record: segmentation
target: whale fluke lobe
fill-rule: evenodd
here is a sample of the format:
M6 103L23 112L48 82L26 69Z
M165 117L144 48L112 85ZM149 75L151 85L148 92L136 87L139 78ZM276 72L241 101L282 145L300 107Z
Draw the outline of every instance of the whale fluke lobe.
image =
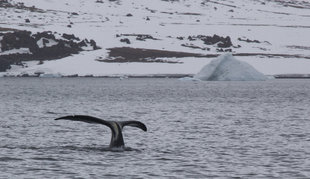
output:
M106 121L99 118L94 117L90 116L82 115L73 115L69 116L66 116L57 118L54 120L68 120L84 122L89 123L95 123L104 125L108 126L111 130L112 132L110 146L111 148L116 147L124 147L124 142L122 133L122 129L126 126L136 127L142 129L143 131L147 131L147 127L142 122L138 121Z
M145 125L141 122L137 121L120 121L119 123L123 129L126 125L127 126L136 127L142 129L143 131L147 131L147 129Z
M105 125L109 127L110 127L110 123L109 122L95 117L83 115L73 115L69 116L66 116L54 119L57 120L66 120L79 121L89 123L96 123Z

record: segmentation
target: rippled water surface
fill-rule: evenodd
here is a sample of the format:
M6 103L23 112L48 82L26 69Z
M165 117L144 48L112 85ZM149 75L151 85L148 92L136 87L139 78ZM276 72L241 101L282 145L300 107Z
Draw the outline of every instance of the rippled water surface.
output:
M51 79L27 78L0 78L0 115L0 178L166 178L306 178L310 178L310 80L273 80L262 82L186 82L173 79L131 79L121 80L117 79L73 78ZM55 121L54 118L73 114L80 114L96 116L108 120L138 120L144 122L148 128L147 132L131 127L124 128L124 141L129 149L122 152L108 150L111 131L106 126L70 121Z

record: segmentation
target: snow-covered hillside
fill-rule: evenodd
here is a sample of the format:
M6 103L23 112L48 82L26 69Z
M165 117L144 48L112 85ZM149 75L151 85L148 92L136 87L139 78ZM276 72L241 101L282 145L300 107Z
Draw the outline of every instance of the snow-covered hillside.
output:
M24 67L16 65L0 75L9 75L32 74L36 72L57 73L64 75L72 75L77 74L81 76L90 75L98 76L113 75L183 74L195 74L218 55L228 51L239 59L248 63L253 66L259 71L267 75L282 74L310 74L310 3L302 0L285 0L281 1L271 0L181 0L177 1L161 0L64 0L11 0L12 7L0 7L0 32L4 33L12 29L27 30L34 33L45 31L72 34L82 39L94 39L102 49L84 52L57 60L45 61L41 64L36 61L26 61ZM124 51L115 52L115 47L130 47L116 49Z

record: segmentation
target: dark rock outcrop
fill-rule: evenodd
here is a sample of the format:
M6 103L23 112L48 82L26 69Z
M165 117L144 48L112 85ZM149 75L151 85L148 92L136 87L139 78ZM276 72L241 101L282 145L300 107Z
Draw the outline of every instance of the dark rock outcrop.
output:
M44 10L36 8L35 6L30 6L32 7L25 6L23 2L14 2L16 3L6 0L0 0L0 8L9 8L20 9L29 11L33 12L37 12L42 13L44 12Z
M15 49L24 48L28 47L30 50L30 51L35 49L33 48L37 48L35 39L32 37L31 36L31 32L27 31L18 31L14 32L6 33L4 34L0 33L0 36L2 36L1 46L1 50L4 51Z
M61 36L64 38L68 40L75 40L80 41L80 40L77 36L76 38L74 34L67 34L65 33Z
M146 34L117 34L116 37L136 37L136 40L143 41L148 40L146 39L155 40L160 40L158 39L153 37L153 36Z
M127 44L131 44L130 40L128 38L127 38L120 39L120 42L123 42Z
M10 64L11 66L11 64L9 60L0 56L0 71L4 71L11 68Z
M247 39L238 38L239 41L243 41L249 43L261 43L261 42L257 40L253 40Z
M102 59L97 59L98 61L112 63L126 63L131 62L150 63L180 63L182 62L159 59L161 58L170 58L174 57L178 58L187 57L202 57L205 55L195 53L191 53L174 51L161 50L151 49L138 48L122 47L116 47L114 48L109 48L109 58L105 59L101 58ZM208 55L204 57L214 57L218 55L212 55L210 56Z
M1 50L0 53L0 71L4 71L10 69L10 65L18 62L32 60L36 60L40 61L56 59L62 58L79 52L87 49L88 50L92 50L101 49L96 44L95 40L90 40L85 39L81 41L79 38L69 34L63 34L61 39L56 39L55 34L49 31L41 32L34 34L28 31L14 31L16 32L0 33L1 40L0 43ZM19 53L18 50L22 48L29 49L29 53ZM10 52L10 50L17 50L17 52ZM11 53L4 53L8 51Z
M188 40L193 41L197 40L201 40L207 45L213 45L217 44L217 47L222 48L228 48L232 46L234 46L233 45L229 36L225 37L223 37L219 36L215 34L212 36L199 35L197 36L190 36L189 35Z

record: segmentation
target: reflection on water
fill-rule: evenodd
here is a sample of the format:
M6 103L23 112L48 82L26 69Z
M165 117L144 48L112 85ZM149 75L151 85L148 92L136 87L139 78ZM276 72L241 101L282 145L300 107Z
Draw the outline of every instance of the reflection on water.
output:
M184 82L173 79L128 79L124 80L112 79L78 78L47 79L31 78L0 78L0 110L1 117L0 124L0 178L143 178L239 178L310 178L310 172L310 129L310 80L274 80L262 82ZM54 118L73 114L80 114L96 116L106 120L139 120L147 125L148 133L128 126L123 132L126 147L125 151L112 151L108 148L111 132L109 128L105 126L69 121L53 121Z

